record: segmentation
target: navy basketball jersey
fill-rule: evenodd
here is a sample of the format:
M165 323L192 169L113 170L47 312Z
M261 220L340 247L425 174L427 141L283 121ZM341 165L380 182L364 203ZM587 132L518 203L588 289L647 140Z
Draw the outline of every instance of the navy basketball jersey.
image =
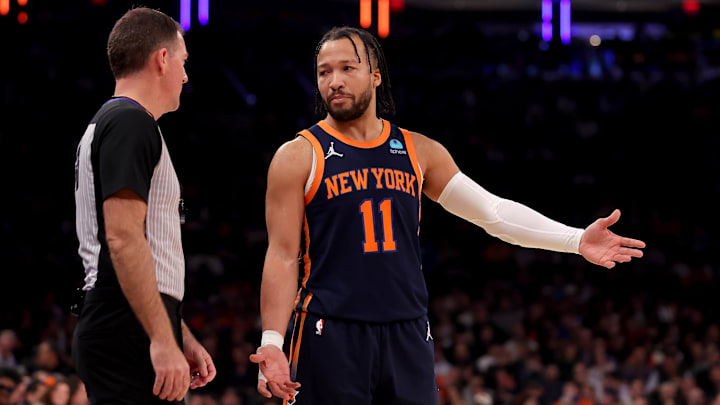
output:
M420 203L422 176L410 134L383 120L383 131L378 139L368 142L359 142L348 138L323 121L299 134L310 141L314 149L314 175L306 188L305 205L303 270L300 290L296 300L296 309L321 316L372 322L386 322L418 318L426 314L427 291L421 268L421 256L419 238Z

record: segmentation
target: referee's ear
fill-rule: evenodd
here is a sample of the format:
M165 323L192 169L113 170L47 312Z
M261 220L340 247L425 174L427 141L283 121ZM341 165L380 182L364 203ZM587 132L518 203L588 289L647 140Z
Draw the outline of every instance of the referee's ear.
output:
M151 71L164 75L168 69L169 65L169 58L170 54L167 48L160 48L152 53L149 58L147 67L151 69Z

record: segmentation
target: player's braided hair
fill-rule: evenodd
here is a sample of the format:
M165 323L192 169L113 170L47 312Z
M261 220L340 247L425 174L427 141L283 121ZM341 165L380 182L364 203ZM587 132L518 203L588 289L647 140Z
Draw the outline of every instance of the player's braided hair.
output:
M335 27L326 33L319 42L316 48L314 62L315 68L314 72L315 90L315 111L320 114L326 114L327 111L318 87L317 76L317 60L320 49L326 42L346 38L350 40L353 45L359 62L361 61L353 36L359 37L364 44L370 72L373 72L373 63L379 68L382 79L381 85L377 87L376 101L377 115L391 115L395 114L395 104L392 96L390 80L384 54L380 45L376 38L367 31L350 27Z

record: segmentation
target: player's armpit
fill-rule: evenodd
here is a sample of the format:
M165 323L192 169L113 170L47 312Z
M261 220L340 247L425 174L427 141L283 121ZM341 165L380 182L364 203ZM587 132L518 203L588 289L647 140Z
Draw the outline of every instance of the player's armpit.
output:
M410 132L416 152L418 161L423 174L423 191L433 202L437 200L445 187L455 174L459 173L459 169L449 152L442 144L421 134L414 132Z

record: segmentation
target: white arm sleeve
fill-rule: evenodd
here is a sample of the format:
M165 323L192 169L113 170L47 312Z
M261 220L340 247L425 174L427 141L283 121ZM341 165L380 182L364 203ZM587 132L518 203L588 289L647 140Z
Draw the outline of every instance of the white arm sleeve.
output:
M583 229L573 228L552 220L533 210L521 204L495 196L484 189L479 185L459 171L448 183L437 201L449 212L483 228L487 233L513 244L531 248L537 248L561 252L578 253L580 241L583 233Z

